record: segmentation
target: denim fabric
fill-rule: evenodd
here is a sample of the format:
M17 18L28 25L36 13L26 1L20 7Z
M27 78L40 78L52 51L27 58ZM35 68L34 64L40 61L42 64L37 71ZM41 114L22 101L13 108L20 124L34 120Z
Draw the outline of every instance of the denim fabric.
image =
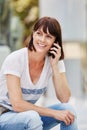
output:
M42 126L42 122L40 117L38 113L34 111L30 110L32 111L29 111L17 113L11 111L3 114L0 116L0 130L42 130L43 129Z
M32 110L30 111L23 112L17 113L12 111L5 113L0 116L0 130L49 130L55 126L59 124L60 124L60 130L78 130L76 120L76 118L73 124L67 126L67 125L64 124L66 123L57 120L51 117L42 116L38 116L40 115L36 112ZM49 108L57 110L69 110L75 114L76 115L74 110L72 106L67 103L59 103L61 104L57 104L49 107Z
M51 117L41 116L41 118L43 122L43 130L49 130L55 126L59 124L60 124L60 130L78 130L77 124L77 120L76 113L73 107L68 103L58 103L60 104L56 104L49 107L49 108L57 110L68 110L72 112L75 116L75 118L74 122L70 125L67 126L64 122L57 120Z

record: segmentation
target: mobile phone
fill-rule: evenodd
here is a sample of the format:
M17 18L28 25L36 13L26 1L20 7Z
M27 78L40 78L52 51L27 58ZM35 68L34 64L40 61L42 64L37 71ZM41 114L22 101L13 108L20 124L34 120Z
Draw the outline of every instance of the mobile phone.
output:
M49 51L48 54L48 56L52 56L52 58L56 58L54 57L56 56ZM53 43L52 47L53 47L57 48ZM58 44L57 41L54 43ZM54 51L55 51L55 50L54 49Z

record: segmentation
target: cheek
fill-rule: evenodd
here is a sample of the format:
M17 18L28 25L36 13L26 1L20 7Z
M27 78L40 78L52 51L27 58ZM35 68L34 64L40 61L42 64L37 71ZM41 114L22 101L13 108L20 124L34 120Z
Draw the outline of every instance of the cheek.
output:
M48 43L51 45L54 44L55 40L56 39L48 39Z
M33 36L33 44L36 40L37 42L37 38L34 34Z
M51 41L50 41L48 45L49 45L49 50L51 48L55 41L53 40Z
M54 42L53 41L49 41L48 44L50 48L52 46Z
M33 36L33 42L39 41L37 40L39 39L38 36Z

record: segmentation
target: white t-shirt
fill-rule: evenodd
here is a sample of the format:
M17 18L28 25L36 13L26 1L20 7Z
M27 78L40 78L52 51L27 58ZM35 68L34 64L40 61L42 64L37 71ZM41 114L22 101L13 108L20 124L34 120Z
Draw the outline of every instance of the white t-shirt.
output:
M23 48L13 52L8 56L7 57L4 62L1 69L0 74L0 104L13 111L12 106L10 102L8 92L6 80L6 74L10 74L15 75L19 77L20 77L21 88L23 97L23 99L27 101L32 103L36 103L36 102L42 94L46 92L48 85L49 78L52 76L52 70L49 60L48 55L45 59L45 63L39 79L37 83L35 84L33 84L33 83L30 76L29 72L28 59L28 50L25 46L25 48ZM65 72L65 68L63 60L62 60L58 62L58 65L60 72Z

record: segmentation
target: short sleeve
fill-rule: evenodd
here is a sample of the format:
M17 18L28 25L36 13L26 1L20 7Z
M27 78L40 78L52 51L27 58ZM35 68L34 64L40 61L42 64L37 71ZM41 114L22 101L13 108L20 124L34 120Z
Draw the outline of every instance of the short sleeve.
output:
M58 63L58 65L60 73L65 72L65 65L63 60L60 60Z
M2 70L3 74L11 74L15 75L19 77L21 76L23 63L21 61L21 56L20 55L16 53L13 53L8 56L7 57L4 62L2 66ZM23 57L22 56L22 58L23 58Z

